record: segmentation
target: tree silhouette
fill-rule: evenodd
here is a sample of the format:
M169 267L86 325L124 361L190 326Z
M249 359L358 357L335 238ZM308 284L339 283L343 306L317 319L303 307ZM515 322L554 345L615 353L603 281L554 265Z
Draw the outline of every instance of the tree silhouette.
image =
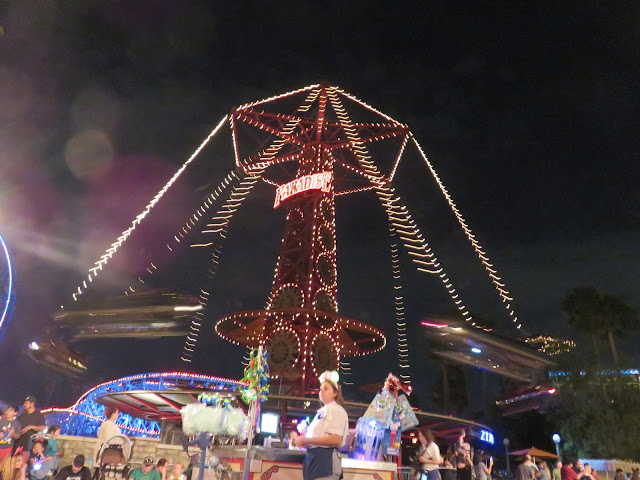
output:
M575 370L559 388L557 409L548 415L563 440L563 450L566 454L575 458L640 458L640 444L637 440L637 432L640 428L640 417L637 413L640 402L640 390L634 377L618 373L613 375L599 375L595 372L587 371L585 375L581 375L579 370Z
M469 394L464 366L454 364L436 356L431 356L440 368L437 374L438 379L441 384L440 388L436 387L431 391L431 401L436 405L440 406L445 414L462 415L469 405L468 398Z
M602 292L592 286L574 288L563 301L562 309L568 316L568 323L573 327L591 336L593 341L596 359L600 356L597 348L598 339L607 335L616 368L619 368L619 359L614 340L614 335L621 336L639 328L640 324L636 311L621 299L613 295Z

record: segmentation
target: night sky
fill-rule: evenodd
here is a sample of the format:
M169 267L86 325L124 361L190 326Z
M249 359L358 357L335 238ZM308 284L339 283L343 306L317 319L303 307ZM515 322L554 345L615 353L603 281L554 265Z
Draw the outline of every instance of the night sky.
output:
M11 325L0 345L0 400L16 401L33 392L46 403L66 406L96 381L144 371L178 368L182 339L86 342L77 349L92 353L93 378L71 383L39 367L23 353L29 340L46 334L50 314L71 299L71 293L95 262L233 106L322 81L339 86L410 127L515 299L514 305L527 333L569 334L562 319L561 300L573 287L591 285L618 295L640 309L639 264L635 250L640 241L640 163L640 6L635 2L395 2L326 2L94 1L0 1L0 232L12 250L18 274L17 301ZM215 318L238 309L263 307L269 292L283 226L282 211L272 211L273 189L263 185L254 192L232 223L208 312L209 324L192 370L240 378L243 349L226 344L211 331ZM340 312L383 328L393 338L394 321L385 216L371 193L336 200ZM496 319L505 333L513 333L494 290L420 158L412 150L398 172L398 189L470 310ZM183 223L204 195L234 167L227 130L217 136L126 247L104 288L124 287L119 282ZM454 310L437 279L416 274L405 261L409 321L414 327L414 383L429 383L429 370L418 324L422 317ZM166 280L195 288L206 279L196 260L179 256L167 264ZM353 361L354 370L363 383L383 379L376 367L395 360L390 348L374 357ZM637 337L619 342L628 351Z

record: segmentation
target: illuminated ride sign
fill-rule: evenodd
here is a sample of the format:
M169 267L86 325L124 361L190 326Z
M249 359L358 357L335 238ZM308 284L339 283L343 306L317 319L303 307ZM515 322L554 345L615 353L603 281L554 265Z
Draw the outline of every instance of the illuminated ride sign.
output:
M311 190L320 190L325 193L330 191L332 180L332 172L322 172L318 173L302 176L286 184L282 185L277 188L274 204L274 208L277 208L281 202L296 194Z
M486 430L480 430L480 440L484 442L488 443L492 445L494 444L494 434Z

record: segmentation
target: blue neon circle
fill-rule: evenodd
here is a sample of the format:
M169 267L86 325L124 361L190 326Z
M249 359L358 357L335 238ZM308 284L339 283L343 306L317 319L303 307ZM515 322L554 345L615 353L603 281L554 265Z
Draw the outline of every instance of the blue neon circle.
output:
M15 298L15 275L10 253L4 240L0 234L0 286L6 289L6 293L1 294L0 303L0 341L6 332L12 312Z

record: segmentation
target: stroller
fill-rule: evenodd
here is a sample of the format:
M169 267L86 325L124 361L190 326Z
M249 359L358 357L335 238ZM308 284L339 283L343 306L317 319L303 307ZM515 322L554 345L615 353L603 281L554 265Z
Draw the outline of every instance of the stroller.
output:
M114 435L105 441L102 445L97 456L96 468L93 475L93 480L105 480L109 478L120 479L128 479L128 475L131 468L130 462L131 448L131 442L129 438L124 435Z

